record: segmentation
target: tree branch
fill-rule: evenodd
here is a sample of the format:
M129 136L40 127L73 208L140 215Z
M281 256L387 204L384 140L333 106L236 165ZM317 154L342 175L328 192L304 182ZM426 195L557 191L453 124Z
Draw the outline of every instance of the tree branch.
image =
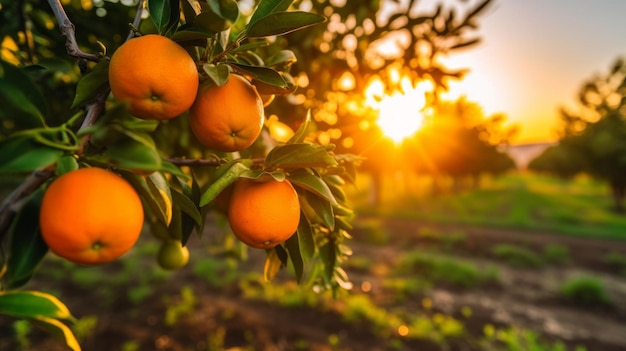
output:
M3 200L0 206L0 243L5 236L14 217L18 211L20 206L13 206L19 204L20 200L24 199L49 179L54 173L55 166L53 165L45 168L33 171L29 177L8 196Z
M47 0L59 24L61 32L66 38L66 51L70 56L85 60L97 62L101 59L101 55L86 53L79 49L75 34L75 28L73 24L69 19L62 5L59 0Z

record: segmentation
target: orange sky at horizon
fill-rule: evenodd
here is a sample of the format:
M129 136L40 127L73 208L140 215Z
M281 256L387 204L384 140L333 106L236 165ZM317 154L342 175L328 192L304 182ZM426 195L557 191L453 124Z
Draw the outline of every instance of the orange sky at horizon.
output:
M491 6L478 20L479 27L477 33L484 40L479 45L451 54L442 61L450 68L467 68L471 70L461 82L451 82L451 97L465 96L483 107L485 114L503 113L507 115L508 125L515 124L520 127L520 132L515 139L514 143L525 143L551 141L556 140L560 107L576 108L576 94L585 81L597 74L606 74L611 66L620 55L626 55L626 25L616 26L615 23L623 23L623 16L626 12L626 0L599 0L595 1L577 0L494 0ZM430 12L438 1L428 0L419 3L418 9ZM470 4L476 4L480 0L470 0Z

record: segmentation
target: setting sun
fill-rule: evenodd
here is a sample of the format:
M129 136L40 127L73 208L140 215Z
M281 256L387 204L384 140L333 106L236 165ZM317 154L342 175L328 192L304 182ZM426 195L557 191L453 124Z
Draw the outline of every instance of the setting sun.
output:
M401 89L390 94L384 93L384 83L380 80L374 80L370 82L366 91L366 98L367 104L377 110L378 116L377 123L384 134L386 136L396 143L400 143L405 139L412 136L423 127L424 120L423 109L426 102L425 93L430 90L428 82L423 82L414 87L410 80L405 77L400 80Z

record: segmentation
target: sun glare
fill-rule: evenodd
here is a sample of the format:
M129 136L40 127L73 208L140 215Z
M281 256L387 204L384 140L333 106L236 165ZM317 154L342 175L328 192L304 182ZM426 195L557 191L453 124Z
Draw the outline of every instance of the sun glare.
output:
M381 129L384 135L396 143L400 143L405 139L412 136L423 127L424 120L423 109L426 103L425 94L429 89L429 85L425 82L421 83L414 87L409 78L401 78L400 83L402 90L390 94L384 93L384 85L382 81L378 80L371 81L366 92L366 100L369 106L377 110L378 114L377 124Z

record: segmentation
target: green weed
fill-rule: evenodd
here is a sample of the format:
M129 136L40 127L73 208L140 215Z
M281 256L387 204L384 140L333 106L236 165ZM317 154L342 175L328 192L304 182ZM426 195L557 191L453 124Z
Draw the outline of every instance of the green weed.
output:
M125 341L121 348L121 351L136 351L140 350L140 342L135 340Z
M498 329L489 323L483 328L484 336L480 343L483 350L488 351L567 351L568 349L563 343L558 341L553 343L543 340L537 333L530 330L513 327ZM577 346L572 351L587 351L583 346Z
M542 266L544 262L541 256L526 248L514 245L506 244L499 244L492 247L491 251L492 255L499 259L504 261L513 267L520 268L536 268Z
M425 279L438 283L445 283L464 288L472 288L486 283L498 281L498 271L494 268L490 268L486 270L480 269L474 264L460 260L431 254L426 254L421 251L414 251L405 254L399 265L401 272L409 272L416 273Z
M568 248L564 246L556 244L552 244L544 247L543 250L543 257L546 262L553 264L564 264L570 261L570 253Z
M23 320L15 320L12 324L14 335L20 349L23 350L27 349L30 345L30 341L29 336L31 332L32 327L29 321Z
M78 340L84 341L94 335L96 328L98 324L98 317L94 315L82 317L76 321L72 327L74 333Z
M613 252L610 252L604 256L604 262L618 269L621 274L626 276L626 255L620 253L615 251L611 251Z
M406 300L410 296L415 295L419 293L424 293L432 287L432 283L426 280L417 278L412 278L402 277L400 278L388 278L384 279L382 283L382 287L393 292L394 296L396 302L402 302Z
M238 278L239 274L237 266L237 260L232 258L222 258L218 259L207 257L195 262L192 267L194 274L206 280L212 287L223 287L227 286L233 282Z
M182 316L188 315L192 313L194 308L197 303L197 299L194 292L192 288L188 286L186 286L181 289L179 298L166 297L164 300L165 305L167 305L167 308L165 312L165 317L164 321L167 326L172 326L176 324Z
M592 277L580 277L578 278L574 278L569 280L562 285L560 290L562 295L567 299L578 304L588 306L611 305L612 302L607 294L603 283L600 279Z
M369 220L362 220L358 222L355 226L354 230L354 234L358 237L360 241L371 244L378 245L385 245L389 243L390 235L384 227L382 221L374 219Z

